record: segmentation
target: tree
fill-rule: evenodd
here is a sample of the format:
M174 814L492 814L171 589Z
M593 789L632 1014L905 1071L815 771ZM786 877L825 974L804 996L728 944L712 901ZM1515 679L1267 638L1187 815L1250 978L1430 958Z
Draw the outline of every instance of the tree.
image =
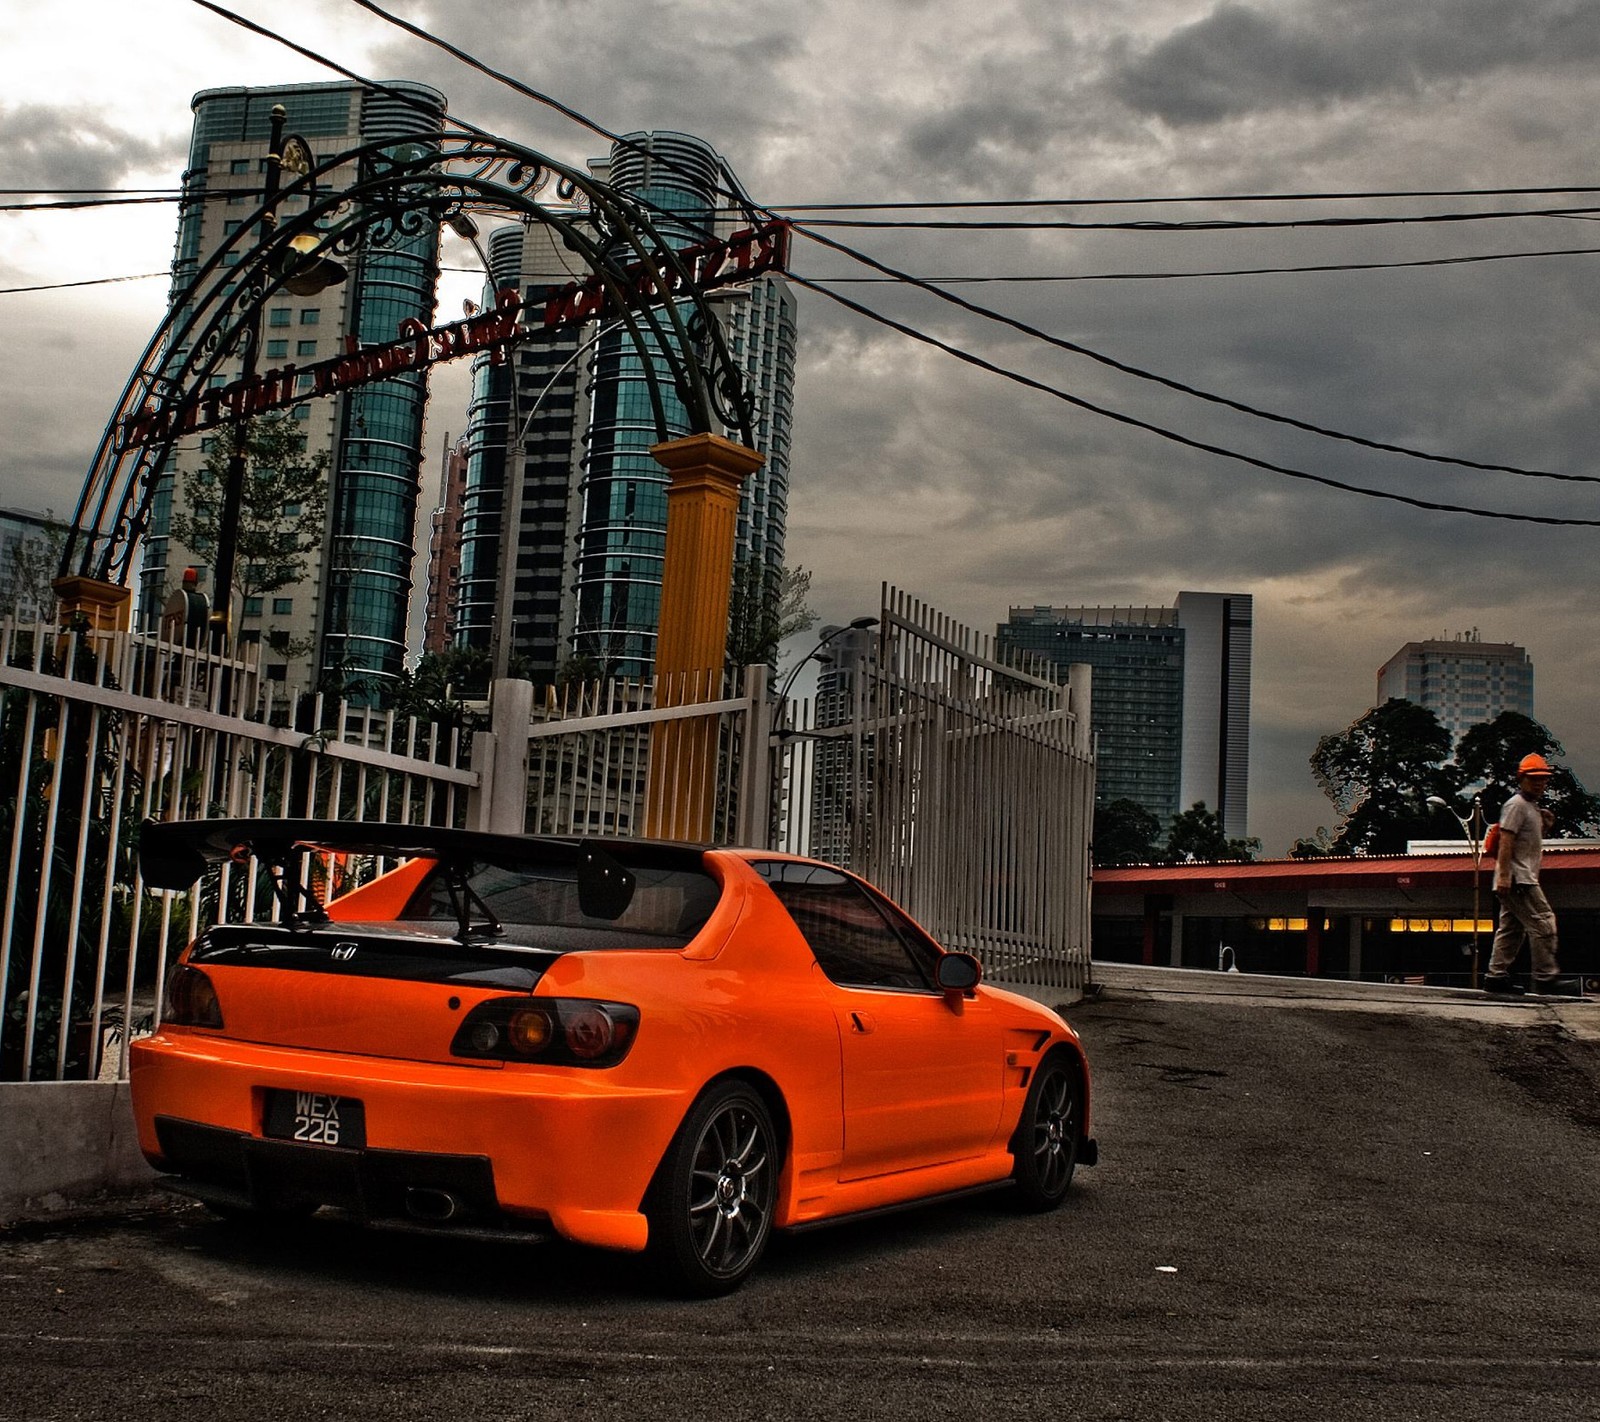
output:
M1316 781L1343 817L1331 842L1335 853L1404 853L1408 839L1430 836L1437 827L1434 811L1425 803L1430 795L1449 797L1455 783L1453 770L1444 764L1451 750L1451 736L1432 711L1400 698L1390 698L1383 706L1367 711L1342 733L1323 735L1309 761Z
M1527 754L1539 754L1551 759L1564 754L1564 747L1543 724L1521 713L1506 710L1492 720L1470 728L1461 737L1454 756L1458 783L1463 794L1478 786L1486 824L1497 821L1502 805L1517 789L1516 765ZM1600 825L1600 798L1588 793L1569 768L1556 766L1541 804L1555 816L1551 834L1581 836L1593 834Z
M1256 838L1229 839L1218 816L1201 801L1175 817L1169 831L1165 856L1174 863L1192 860L1215 861L1251 861L1260 850L1260 841Z
M1125 797L1095 808L1092 835L1093 862L1097 866L1153 862L1160 856L1156 844L1161 827L1159 818L1135 801Z
M1288 858L1300 860L1327 856L1335 852L1332 840L1326 827L1318 826L1314 836L1296 838L1288 852Z
M244 601L246 618L260 618L249 601L299 582L305 576L308 554L324 543L330 460L326 452L308 457L299 424L288 415L274 414L247 421L244 434L245 477L243 482L232 589L212 589L213 599L231 595ZM228 469L239 438L237 425L220 430L203 466L187 475L184 482L185 509L174 513L171 523L172 538L215 565ZM293 650L283 634L268 628L267 639L285 653Z
M775 667L780 644L786 639L810 628L819 619L807 604L812 574L802 568L773 567L758 559L747 559L736 565L731 591L726 660L730 669L763 663Z

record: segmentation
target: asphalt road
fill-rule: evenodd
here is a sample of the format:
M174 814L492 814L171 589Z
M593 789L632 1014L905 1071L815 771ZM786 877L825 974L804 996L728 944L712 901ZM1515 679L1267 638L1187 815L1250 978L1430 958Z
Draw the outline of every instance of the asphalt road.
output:
M697 1305L660 1298L626 1258L557 1246L512 1248L373 1236L318 1220L272 1235L250 1234L184 1205L0 1232L0 1419L54 1419L916 1417L1596 1419L1600 1410L1600 1044L1542 1025L1237 1002L1154 1000L1115 990L1070 1014L1092 1051L1102 1165L1081 1172L1065 1207L1046 1217L1015 1215L997 1197L776 1242L761 1273L736 1296Z

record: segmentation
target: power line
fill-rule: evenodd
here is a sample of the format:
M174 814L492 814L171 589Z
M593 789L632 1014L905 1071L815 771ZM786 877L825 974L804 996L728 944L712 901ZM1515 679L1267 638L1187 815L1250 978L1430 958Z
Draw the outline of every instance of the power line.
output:
M1316 483L1337 490L1398 503L1428 511L1465 514L1482 518L1555 526L1600 527L1600 519L1579 519L1494 510L1421 499L1391 491L1368 488L1270 461L1184 435L1148 421L1094 403L1049 384L1013 371L876 311L802 277L790 277L798 285L818 292L828 299L898 333L950 355L970 365L1124 425L1143 430L1184 447L1211 454L1294 479Z
M1267 275L1332 273L1460 265L1537 258L1600 254L1600 248L1580 248L1494 253L1386 262L1353 262L1179 271L1044 274L941 276L928 276L920 279L932 285L991 284L1034 284L1106 281L1158 281ZM899 277L836 276L824 279L830 284L902 284Z
M1057 336L1001 312L977 304L892 267L838 241L794 223L793 231L839 254L847 256L889 278L911 285L963 310L1070 353L1083 356L1122 373L1162 385L1177 392L1265 420L1373 450L1478 470L1567 482L1600 483L1600 476L1568 474L1466 459L1370 439L1247 404L1131 364Z
M1157 221L1094 222L1061 220L972 221L929 219L810 218L808 226L887 230L972 231L1081 231L1198 232L1448 224L1508 219L1589 217L1600 213L1600 207L1530 209L1476 213L1444 213L1242 220L1208 219L1189 221Z
M0 295L15 294L67 289L146 280L161 277L169 278L172 274L168 271L150 273L24 286L0 288Z
M1600 193L1600 186L1563 186L1557 187L1433 190L1378 190L1349 192L1267 193L1086 198L991 199L791 204L777 204L785 212L1018 209L1062 207L1300 202L1320 202L1430 198L1462 198L1546 196L1573 193Z

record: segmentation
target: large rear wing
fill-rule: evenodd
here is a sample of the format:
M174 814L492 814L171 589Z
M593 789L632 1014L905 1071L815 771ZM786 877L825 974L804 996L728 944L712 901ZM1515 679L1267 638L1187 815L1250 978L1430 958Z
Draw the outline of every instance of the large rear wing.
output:
M489 863L510 867L575 866L584 914L613 921L627 910L637 882L629 867L701 870L703 851L691 846L648 841L497 834L443 827L300 819L231 819L142 823L139 849L140 871L148 887L177 891L190 888L215 863L255 860L269 872L284 918L303 923L327 922L327 914L301 881L300 863L306 853L376 856L398 860L425 858L438 862L451 884L463 887L473 866ZM474 929L474 909L487 913L481 902L473 905L464 891L460 902L462 936Z

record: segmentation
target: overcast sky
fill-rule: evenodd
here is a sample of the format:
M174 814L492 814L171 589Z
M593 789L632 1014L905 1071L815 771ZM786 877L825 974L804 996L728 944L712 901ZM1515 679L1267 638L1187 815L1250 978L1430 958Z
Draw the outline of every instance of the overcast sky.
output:
M393 5L399 13L616 131L676 127L712 141L762 204L1116 198L1123 205L893 216L1157 223L1421 216L1596 207L1600 194L1132 204L1132 199L1554 188L1600 182L1591 154L1600 91L1600 7L1582 0L1322 0L1221 4L1192 0L819 0L785 7L715 0L444 0ZM813 604L833 621L875 610L883 580L989 632L1013 604L1168 604L1184 589L1251 592L1256 614L1251 827L1272 854L1336 818L1306 768L1318 735L1344 727L1371 704L1377 667L1406 641L1467 631L1527 646L1536 666L1536 707L1589 787L1600 786L1594 563L1600 528L1548 526L1422 510L1289 477L1171 441L986 373L804 291L787 561L814 571ZM1182 384L1369 440L1527 470L1596 476L1596 254L1400 265L1600 246L1600 226L1584 212L1562 216L1237 230L921 231L837 228L827 234L918 276L1099 278L950 288L1055 336ZM0 11L0 188L173 188L184 164L196 90L338 77L186 0L61 0ZM1497 511L1600 521L1596 487L1384 454L1235 412L1070 354L900 286L848 285L839 292L1030 379L1193 440L1346 484ZM71 514L105 420L164 309L160 278L0 297L0 504ZM233 8L366 75L433 83L456 115L574 163L604 150L592 135L345 0ZM0 288L163 273L172 259L174 207L0 214ZM464 424L462 375L438 382L429 415L430 451ZM816 281L868 271L801 238L794 270ZM1169 274L1377 263L1381 269L1174 277ZM463 276L440 297L442 320L477 283Z

